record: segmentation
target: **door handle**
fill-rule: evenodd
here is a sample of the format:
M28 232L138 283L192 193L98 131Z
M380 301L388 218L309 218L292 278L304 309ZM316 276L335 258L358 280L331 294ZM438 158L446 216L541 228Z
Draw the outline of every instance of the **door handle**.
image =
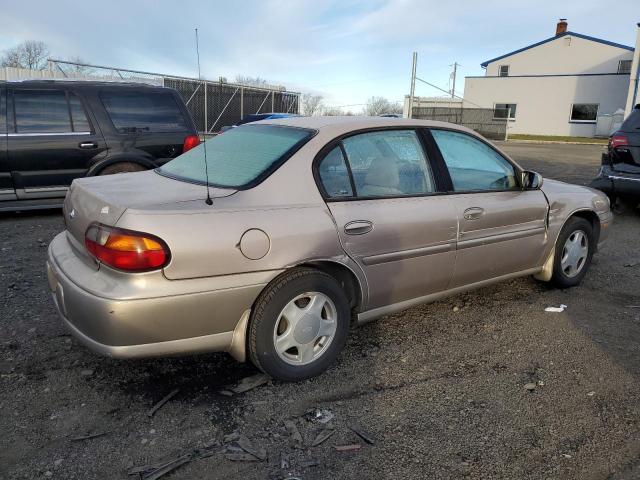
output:
M484 209L483 209L479 207L472 207L465 210L463 215L464 219L469 220L474 220L478 219L482 216L484 215Z
M82 142L79 144L79 148L86 149L93 149L98 147L96 146L98 146L96 142Z
M364 220L353 221L349 222L344 226L344 230L345 234L350 235L360 235L365 234L373 230L373 226L372 222Z

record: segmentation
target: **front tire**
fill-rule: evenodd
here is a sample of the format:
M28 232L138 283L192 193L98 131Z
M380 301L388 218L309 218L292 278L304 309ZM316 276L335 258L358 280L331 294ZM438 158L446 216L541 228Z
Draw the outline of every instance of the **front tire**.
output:
M327 369L335 360L345 345L349 328L350 314L349 303L345 293L338 282L328 274L311 268L295 268L282 274L266 287L257 300L251 316L248 331L248 348L251 361L262 371L277 379L285 381L299 381L318 375Z
M593 233L593 228L590 222L583 218L577 217L572 217L566 223L559 235L555 248L553 275L550 281L556 286L560 288L569 288L580 284L590 266L595 249L596 240Z

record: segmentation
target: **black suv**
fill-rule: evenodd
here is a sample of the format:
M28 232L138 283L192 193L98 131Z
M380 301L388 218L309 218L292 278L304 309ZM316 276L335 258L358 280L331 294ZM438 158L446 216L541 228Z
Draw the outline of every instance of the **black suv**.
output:
M194 124L180 95L173 89L140 84L44 80L40 81L0 82L0 210L19 210L60 206L68 188L74 178L150 169L159 166L198 144L199 140Z
M606 193L612 201L618 198L629 201L636 206L640 200L640 105L636 105L630 114L623 123L618 131L612 134L609 140L607 152L602 155L602 166L597 177L589 185Z

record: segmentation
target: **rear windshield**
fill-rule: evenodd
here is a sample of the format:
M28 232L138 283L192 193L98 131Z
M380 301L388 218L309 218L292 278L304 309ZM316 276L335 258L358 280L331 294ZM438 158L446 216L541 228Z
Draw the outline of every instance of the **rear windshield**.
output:
M260 182L313 136L314 131L300 128L269 125L247 125L231 129L206 141L206 155L209 184L218 187L240 189L248 188ZM196 183L206 184L205 159L205 144L197 146L158 169L158 173L180 180Z
M137 131L158 132L183 132L188 130L184 117L172 93L168 92L137 92L115 91L104 91L99 94L103 104L116 129L122 133Z
M621 126L620 130L626 132L630 132L640 130L640 104L635 106L631 113L626 119Z

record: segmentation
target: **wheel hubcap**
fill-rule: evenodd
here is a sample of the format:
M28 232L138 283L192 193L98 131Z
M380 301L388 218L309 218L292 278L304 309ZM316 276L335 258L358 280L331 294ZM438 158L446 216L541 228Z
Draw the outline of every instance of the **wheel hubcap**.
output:
M561 261L561 267L564 273L568 277L574 277L580 273L584 267L588 256L589 248L588 238L583 230L577 230L571 233L565 242L562 252Z
M334 338L337 326L337 313L335 305L329 297L319 292L308 292L297 296L286 305L280 313L275 325L273 339L276 351L281 359L290 365L304 365L312 362L322 356Z

